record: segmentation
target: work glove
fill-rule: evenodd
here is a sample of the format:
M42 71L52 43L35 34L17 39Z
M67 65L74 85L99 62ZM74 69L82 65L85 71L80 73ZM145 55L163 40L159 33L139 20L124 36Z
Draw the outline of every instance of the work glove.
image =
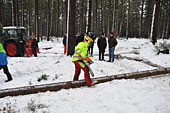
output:
M85 56L85 60L88 62L92 61L91 60L91 58L87 56L86 58Z
M94 63L91 59L90 57L86 57L85 60L90 64Z

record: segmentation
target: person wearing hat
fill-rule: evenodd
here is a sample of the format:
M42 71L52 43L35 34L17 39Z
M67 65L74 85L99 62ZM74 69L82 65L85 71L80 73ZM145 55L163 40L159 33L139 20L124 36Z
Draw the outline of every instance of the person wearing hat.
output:
M100 61L104 60L104 55L107 44L106 41L106 37L105 39L104 34L103 32L101 36L97 41L97 45L99 49L99 59Z
M75 48L75 52L73 56L73 59L72 60L75 65L75 72L73 80L74 81L79 79L79 76L82 68L83 72L84 70L85 81L88 86L94 85L97 83L91 81L93 80L90 79L90 75L88 69L88 68L82 60L82 58L89 62L91 61L91 58L88 56L87 55L88 48L91 44L93 41L89 36L86 36L84 40L85 41L80 42Z
M2 44L0 42L0 71L2 68L5 74L6 74L8 79L4 81L7 82L8 82L12 80L12 77L10 73L9 72L7 64L8 64L6 51L4 49Z
M117 44L116 35L114 31L114 35L112 31L109 35L108 41L109 47L109 58L108 62L114 62L114 51Z
M84 39L84 34L83 34L76 36L76 45L77 47L78 43L82 42Z
M95 40L95 36L94 36L93 32L89 32L89 35L88 35L93 41L91 45L89 46L88 51L88 55L89 53L92 57L93 55L93 49Z
M37 52L38 44L35 36L32 36L32 41L31 45L32 51L34 55L34 57L37 57Z

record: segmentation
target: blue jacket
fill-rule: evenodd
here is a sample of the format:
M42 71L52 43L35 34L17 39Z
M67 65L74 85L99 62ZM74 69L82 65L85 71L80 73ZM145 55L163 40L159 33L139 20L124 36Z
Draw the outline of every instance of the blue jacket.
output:
M7 65L8 64L7 59L7 55L1 43L0 44L0 65Z
M7 65L8 64L7 60L7 56L6 53L0 52L0 65Z

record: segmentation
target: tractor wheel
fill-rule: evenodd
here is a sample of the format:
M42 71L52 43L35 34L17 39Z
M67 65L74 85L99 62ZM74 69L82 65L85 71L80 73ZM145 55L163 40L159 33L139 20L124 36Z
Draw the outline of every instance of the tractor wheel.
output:
M8 55L14 57L12 56L17 56L18 54L18 48L16 43L12 42L8 42L6 45L6 51Z

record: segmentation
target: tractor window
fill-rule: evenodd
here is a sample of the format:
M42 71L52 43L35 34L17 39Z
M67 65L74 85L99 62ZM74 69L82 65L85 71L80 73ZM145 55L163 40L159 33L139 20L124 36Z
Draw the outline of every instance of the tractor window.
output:
M17 33L19 38L24 37L26 36L25 29L17 29Z
M8 34L6 30L3 30L2 35L4 38L8 37Z
M26 32L25 29L22 29L21 32L23 36L26 36Z
M16 37L16 30L8 30L8 32L12 37Z

